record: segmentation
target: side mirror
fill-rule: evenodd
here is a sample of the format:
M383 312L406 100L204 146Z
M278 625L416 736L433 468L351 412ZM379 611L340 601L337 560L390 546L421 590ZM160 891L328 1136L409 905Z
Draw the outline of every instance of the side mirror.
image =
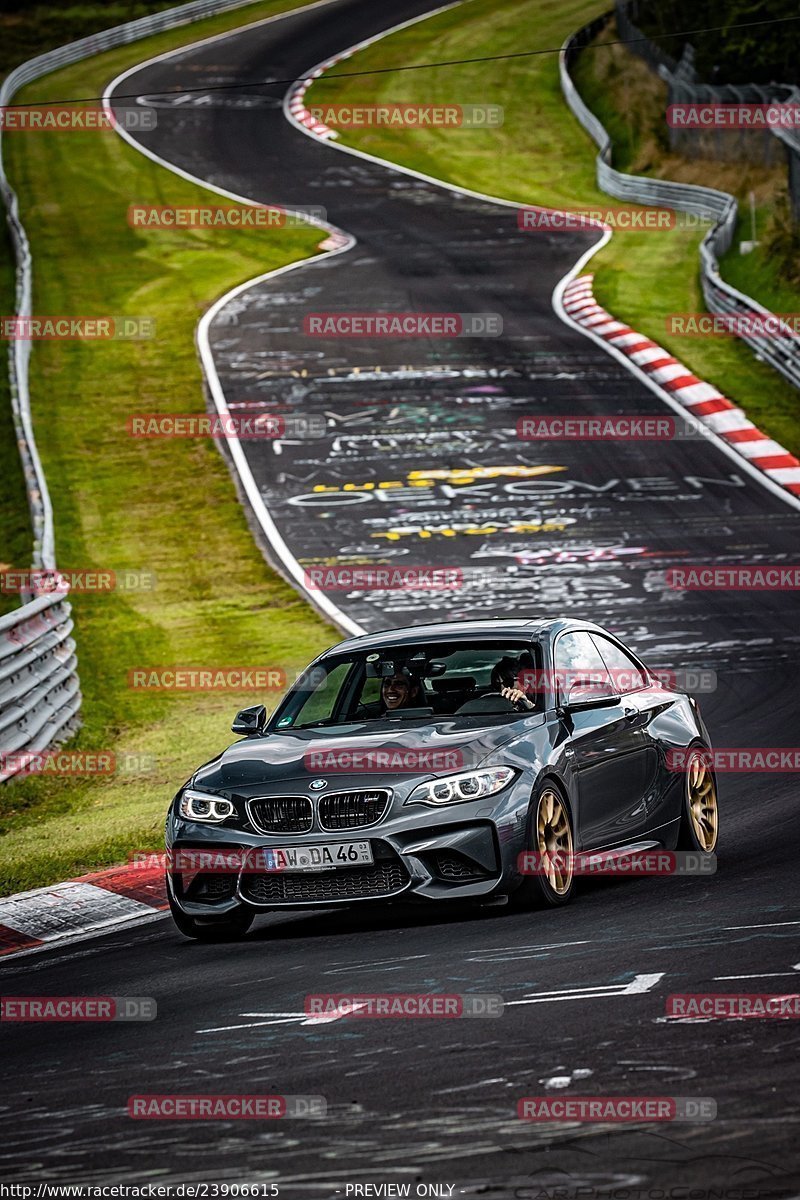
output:
M262 734L266 723L267 713L264 705L256 705L244 709L238 712L231 727L232 733L248 737Z
M578 711L587 709L613 706L617 701L617 697L608 683L590 678L577 678L572 680L569 689L566 707L569 711Z

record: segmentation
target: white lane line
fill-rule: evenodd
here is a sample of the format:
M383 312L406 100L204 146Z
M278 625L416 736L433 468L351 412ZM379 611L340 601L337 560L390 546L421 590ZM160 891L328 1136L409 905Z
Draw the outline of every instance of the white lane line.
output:
M665 975L661 973L636 975L629 983L562 989L530 995L522 1000L506 1002L505 1006L572 1000L643 994L651 990ZM306 1026L323 1024L342 1019L362 1008L368 1007L368 1002L343 1003L332 1013L313 1015L302 1012L242 1012L239 1016L266 1018L258 1021L196 1030L198 1034L233 1031L281 1024L296 1023Z
M309 601L348 635L362 634L366 631L348 616L325 595L307 590L302 568L280 534L259 490L238 437L231 435L226 440L240 480L256 518L268 543L290 578ZM230 412L215 366L209 340L209 326L219 311L240 294L284 273L348 251L357 243L355 238L327 222L303 213L295 213L310 224L323 230L340 242L336 247L260 275L226 293L205 313L197 328L197 343L212 398L219 415L228 416ZM103 109L109 113L113 110L112 94L125 80L155 64L226 38L234 37L244 31L289 18L329 4L335 0L315 0L302 8L274 15L174 49L141 62L121 73L108 84L103 95ZM132 147L158 165L189 182L239 203L252 206L262 202L233 192L192 174L165 159L139 142L116 122L115 131Z
M304 1025L311 1025L324 1024L342 1019L354 1012L357 1012L369 1006L369 1002L358 1002L348 1003L346 1002L339 1005L333 1012L321 1014L309 1014L306 1020L301 1023Z
M296 1016L285 1016L281 1020L273 1021L252 1021L247 1025L217 1025L210 1030L198 1030L197 1033L228 1033L232 1030L256 1030L262 1025L294 1025L299 1018L307 1014L298 1012Z
M526 952L531 952L580 945L592 944L590 939L553 943L537 945L525 945L505 946L480 949L473 951L473 955L487 955L509 951Z
M257 1021L219 1027L197 1030L198 1034L230 1031L291 1023L299 1024L303 1026L325 1024L342 1019L359 1010L368 1006L367 1002L342 1003L333 1012L320 1014L309 1014L305 1012L242 1012L239 1016L266 1018Z
M358 969L365 967L371 967L389 964L397 964L429 957L429 954L412 954L414 955L395 956L374 960L361 960L354 963L343 960L331 960L329 963L329 969L337 968Z
M800 925L800 921L788 921L784 922L777 922L738 926L728 927L722 927L723 931L738 930L745 930L763 928L770 928Z
M303 1024L316 1024L339 1020L356 1011L368 1007L368 1002L343 1002L333 1011L319 1014L299 1013L277 1013L255 1012L244 1012L238 1015L244 1017L291 1017L298 1020Z
M720 976L712 977L716 980L738 980L764 978L785 977L796 977L796 973L800 970L800 963L793 965L790 971L779 971L737 975Z
M716 981L730 980L728 981L765 978L772 978L786 976L791 976L796 977L793 971L787 972L770 972L754 974L719 976L711 977Z
M582 987L532 994L521 1000L505 1002L504 1007L571 1000L599 998L607 998L626 995L643 994L651 990L663 977L665 973L660 973L636 975L630 983L622 985L602 985L591 987Z

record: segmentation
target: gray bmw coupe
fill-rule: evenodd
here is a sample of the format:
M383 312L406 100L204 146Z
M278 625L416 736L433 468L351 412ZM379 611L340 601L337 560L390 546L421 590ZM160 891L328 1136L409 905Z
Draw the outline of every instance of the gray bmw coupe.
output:
M561 905L573 895L576 856L596 851L607 859L655 849L711 853L719 833L715 778L709 760L710 740L694 698L667 685L612 635L592 623L566 619L529 621L508 619L433 624L360 636L340 643L315 659L269 717L261 705L239 712L232 730L242 738L196 771L170 804L166 827L168 900L177 926L188 937L212 940L242 936L256 915L271 910L399 900L436 901L448 899Z

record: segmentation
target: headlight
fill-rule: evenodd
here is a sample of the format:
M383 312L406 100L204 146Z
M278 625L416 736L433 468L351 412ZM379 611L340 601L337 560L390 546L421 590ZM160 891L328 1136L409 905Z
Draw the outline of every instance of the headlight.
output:
M499 767L461 773L441 778L424 783L415 788L405 802L407 804L419 803L433 805L443 805L480 799L500 791L511 781L516 773L509 767Z
M220 822L234 815L235 807L229 800L216 796L191 789L184 789L180 799L178 809L181 816L189 820L208 822Z

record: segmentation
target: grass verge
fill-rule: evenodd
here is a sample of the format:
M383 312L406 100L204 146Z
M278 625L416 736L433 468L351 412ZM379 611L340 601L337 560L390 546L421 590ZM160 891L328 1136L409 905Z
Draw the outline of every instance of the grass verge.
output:
M495 103L505 107L503 127L482 132L458 128L370 128L340 132L342 142L447 181L521 203L600 209L616 203L595 187L594 145L568 110L559 85L557 54L526 58L460 63L451 66L336 80L335 69L316 82L306 95L310 105L388 102L437 103ZM699 231L673 229L664 231L616 231L610 243L591 262L598 301L617 317L663 345L745 409L752 420L795 453L800 453L800 399L797 392L770 368L758 362L744 344L725 338L700 339L666 333L669 314L704 311L698 269ZM459 60L556 46L608 6L589 0L545 0L537 5L535 24L526 0L474 0L374 43L338 69L367 71L435 60ZM639 86L652 95L652 79L641 62L627 54L623 69L612 48L589 52L579 73L582 95L610 129L622 137L627 125L606 99L609 81L627 73L630 112L638 108Z
M289 675L337 636L264 561L254 543L227 469L216 447L208 441L133 440L124 429L131 412L203 412L202 377L193 339L198 318L218 295L256 274L314 254L321 234L309 228L249 232L132 230L126 220L131 200L168 205L197 205L209 195L153 163L110 132L39 133L6 138L8 173L17 191L34 258L34 312L48 314L148 316L156 321L156 338L144 342L38 342L32 355L31 380L36 436L55 506L57 556L61 568L144 569L156 576L153 590L73 595L85 721L75 747L153 759L153 769L90 779L46 777L12 781L0 790L0 877L5 894L118 862L135 850L159 847L166 802L194 766L230 742L229 723L237 707L271 698L255 694L133 692L127 674L135 666L166 665L280 667ZM298 5L270 0L122 48L37 81L20 100L96 95L123 69L154 54ZM0 559L19 549L6 543Z
M173 6L174 0L92 1L70 5L43 3L15 10L10 6L0 14L0 77L23 61L99 31ZM0 527L3 531L0 568L28 562L31 556L32 534L24 480L10 408L10 392L7 372L3 368L0 372ZM14 298L14 260L13 251L4 224L0 242L0 294L6 301L2 311L12 313ZM15 597L0 593L0 615L17 607Z

